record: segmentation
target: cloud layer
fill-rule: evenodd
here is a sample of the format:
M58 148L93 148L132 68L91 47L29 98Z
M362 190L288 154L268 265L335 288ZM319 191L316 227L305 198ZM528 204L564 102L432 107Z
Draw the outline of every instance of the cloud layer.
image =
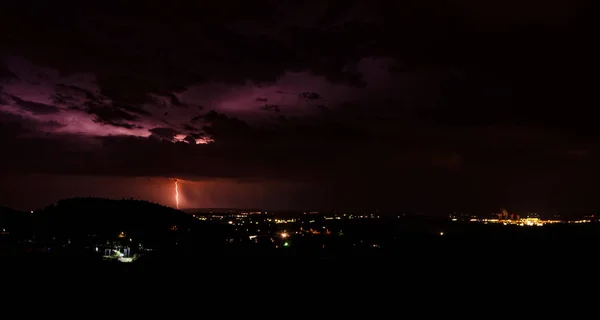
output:
M441 197L458 190L464 194L479 194L474 185L484 185L493 193L502 193L516 185L553 176L560 182L571 168L571 174L598 174L593 166L599 155L595 123L597 96L590 81L598 69L594 47L587 40L596 22L585 15L585 8L576 1L495 1L482 5L475 1L465 0L426 6L420 0L400 3L356 1L310 1L295 5L259 0L246 5L228 1L186 8L122 5L117 14L100 5L59 7L47 3L34 10L14 3L0 13L0 122L0 147L7 156L0 157L0 169L6 172L127 176L163 176L197 180L223 178L239 181L290 181L330 185L341 190L350 183L376 200L394 196L391 190L434 191Z

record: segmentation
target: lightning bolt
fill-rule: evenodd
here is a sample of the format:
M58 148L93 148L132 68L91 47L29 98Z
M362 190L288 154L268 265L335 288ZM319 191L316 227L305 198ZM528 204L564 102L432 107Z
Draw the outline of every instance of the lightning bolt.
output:
M175 194L176 208L179 209L179 196L178 185L178 181L179 180L175 179Z

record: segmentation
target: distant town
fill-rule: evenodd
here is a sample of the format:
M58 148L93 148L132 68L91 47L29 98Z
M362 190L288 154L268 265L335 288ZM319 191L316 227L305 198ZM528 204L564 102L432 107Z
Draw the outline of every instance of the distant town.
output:
M570 218L561 218L560 214L556 214L551 218L542 218L536 213L528 213L522 216L521 214L509 213L506 209L502 209L500 213L494 214L488 217L479 217L475 215L461 214L451 214L450 217L451 221L459 221L475 223L491 224L493 223L506 225L529 226L543 226L549 224L572 223L580 224L581 223L585 223L598 222L598 217L594 214L575 215Z
M421 213L390 214L386 213L345 213L316 211L291 213L287 212L280 216L276 212L260 211L245 211L227 210L223 211L213 210L205 212L198 212L192 209L187 211L197 220L225 223L236 226L236 231L259 232L261 228L265 230L279 224L299 224L310 229L319 228L327 229L327 222L333 220L373 220L377 219L388 220L402 220L420 217L429 217ZM449 221L488 224L495 224L525 226L541 226L549 224L572 223L584 223L599 222L600 216L593 214L572 215L572 218L562 218L557 213L551 218L542 218L537 213L515 214L502 209L499 213L495 213L484 216L462 213L452 213L448 215Z
M24 212L0 207L0 255L27 255L66 256L127 263L147 260L166 262L175 257L203 257L210 255L237 257L310 257L314 259L331 259L366 256L396 257L412 250L427 252L468 247L486 240L521 245L529 244L533 249L540 245L552 246L578 242L600 234L598 218L592 214L563 218L559 215L543 218L536 213L516 214L503 209L496 213L480 216L463 213L451 213L445 217L414 213L392 214L378 211L361 213L308 211L304 212L282 212L251 210L215 209L180 210L140 200L115 200L96 198L75 198L62 200L39 210Z

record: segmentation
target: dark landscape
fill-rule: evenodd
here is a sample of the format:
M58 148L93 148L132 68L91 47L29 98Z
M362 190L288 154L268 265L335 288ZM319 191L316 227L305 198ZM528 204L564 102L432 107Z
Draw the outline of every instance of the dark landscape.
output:
M197 310L187 317L229 318L234 311L247 318L258 316L343 318L347 315L301 312L324 303L355 317L373 319L378 306L364 316L354 312L366 298L397 309L380 317L429 318L432 311L447 312L435 299L478 310L478 318L501 317L495 311L506 311L518 318L523 308L535 312L552 310L574 293L593 291L600 237L600 151L597 30L599 21L589 0L312 0L198 1L186 3L125 1L118 3L92 1L5 1L0 4L0 278L1 306L18 306L20 314L0 310L1 317L27 317L29 311L48 312L38 301L49 301L67 317L145 317L135 313L146 310L153 317L180 317L174 313L189 305ZM199 296L208 296L225 304L217 315L203 310L214 305ZM408 297L422 302L419 313L404 311ZM538 305L532 288L552 296ZM258 300L248 308L238 305L250 299ZM114 306L127 308L133 315L115 311ZM145 297L175 301L157 304ZM166 313L158 312L160 305L172 308ZM586 290L563 289L569 284ZM483 300L475 304L467 295ZM79 300L93 305L85 309Z
M539 226L504 225L500 223L486 224L447 218L434 218L419 214L396 217L383 217L368 213L355 219L344 213L288 212L282 217L267 213L226 210L212 213L187 213L157 204L135 200L113 200L97 198L73 198L27 213L4 208L0 216L2 267L25 273L70 276L72 272L99 273L108 276L185 278L188 274L209 274L217 272L227 281L227 274L237 274L283 276L293 274L300 278L341 279L352 275L353 279L373 279L386 276L390 280L417 281L413 276L433 278L491 276L503 269L518 274L567 274L588 266L595 258L591 254L600 243L600 224L593 221L582 223L564 222ZM107 250L121 250L132 261L125 261Z

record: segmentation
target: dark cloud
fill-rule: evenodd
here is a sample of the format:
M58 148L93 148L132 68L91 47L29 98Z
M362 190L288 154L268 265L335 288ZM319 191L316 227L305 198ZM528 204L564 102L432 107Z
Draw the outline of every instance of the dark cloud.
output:
M278 105L270 104L266 104L261 107L261 110L272 112L279 112L281 111L279 106Z
M191 135L187 135L184 139L184 141L188 143L188 144L195 145L196 143L196 139L195 137Z
M6 105L10 104L9 97L10 99L10 96L6 94L1 92L1 88L2 89L0 86L0 105Z
M241 137L245 137L245 139L252 139L258 132L246 122L235 117L231 117L213 110L204 115L204 119L206 123L202 130L210 135L219 137L218 144L222 141L226 142L233 138L234 139Z
M100 124L129 129L139 129L144 127L142 125L134 123L138 118L138 116L150 116L151 113L139 106L116 102L111 102L104 96L99 93L73 85L57 84L55 87L54 94L50 97L53 102L62 105L66 105L71 110L82 110L89 114L94 116L93 121Z
M169 98L171 105L181 107L186 107L188 106L184 104L180 102L180 101L175 94L171 93L168 93L166 96Z
M118 108L112 106L98 105L88 102L86 112L95 116L93 121L98 123L116 126L120 127L129 128L141 127L141 126L129 123L136 120L138 118L136 116L122 110Z
M51 105L37 103L25 96L40 91L26 87L18 97L18 107L40 115L65 110L85 112L102 126L144 131L83 138L52 131L47 137L22 137L22 133L55 119L22 120L14 119L3 127L2 149L15 152L0 168L22 171L114 175L138 175L312 181L343 191L375 200L403 196L416 203L431 203L424 195L431 193L440 199L492 197L506 201L539 180L548 195L562 188L547 181L568 181L566 174L599 176L594 166L600 154L596 125L598 100L594 80L598 70L596 46L592 45L597 22L577 1L487 1L461 0L451 2L311 1L295 4L277 1L232 2L227 0L190 6L121 4L118 10L106 5L60 7L56 4L42 4L34 10L16 2L0 12L0 54L21 55L36 64L60 71L61 76L83 73L94 75L92 85L55 82ZM0 77L17 78L17 74L0 64ZM364 62L379 58L383 63Z
M0 61L0 82L5 82L11 79L13 79L17 77L4 63Z
M148 111L140 107L129 105L116 103L112 103L112 107L116 109L120 109L126 112L127 112L139 115L148 116L152 116L151 112Z
M98 103L101 103L102 100L103 99L96 94L90 91L76 86L63 84L57 84L55 87L55 91L57 95L64 97L68 97L72 98L77 97L83 97L87 101Z
M124 6L120 15L114 15L92 5L87 9L76 7L62 10L60 19L46 17L33 10L18 9L40 24L52 26L47 28L29 28L14 22L14 17L8 15L2 19L11 31L0 39L9 48L16 50L43 64L53 66L65 71L87 71L96 74L101 92L115 102L135 106L152 100L150 93L165 97L170 105L183 105L174 94L191 85L206 81L224 81L232 83L257 82L272 82L288 70L310 71L333 82L359 86L369 85L355 66L362 58L372 56L388 56L396 59L404 71L425 67L449 66L466 69L490 70L489 78L521 78L530 83L532 79L559 78L556 85L568 77L571 70L560 70L556 62L580 52L581 56L591 56L592 46L575 41L589 34L585 19L568 25L558 23L578 14L579 2L554 1L550 4L529 0L523 6L514 3L481 5L472 1L462 0L450 5L440 1L428 6L416 1L393 3L355 1L342 4L332 1L325 4L307 3L301 11L296 6L272 1L260 1L250 6L236 4L235 15L229 8L229 1L221 5L205 4L184 9L145 7L141 9ZM193 19L182 12L205 12ZM565 7L547 16L536 13ZM515 94L534 95L515 86ZM586 59L573 59L573 63L585 63ZM488 19L491 12L497 12L496 19ZM295 12L311 13L300 18ZM521 24L530 17L533 24ZM528 9L541 7L545 9L537 11ZM575 88L564 93L572 95ZM564 90L548 90L557 93Z
M321 100L322 98L320 94L313 92L304 92L299 95L300 98L311 102L317 100Z
M184 129L187 131L194 132L199 130L199 129L190 125L186 125L188 124L184 125Z
M153 128L149 130L152 134L152 135L161 139L165 139L171 141L172 141L179 132L171 128L167 127L156 127L158 128Z
M77 100L69 96L63 95L59 93L56 93L51 96L51 100L54 104L59 105L67 105L71 103L75 103L78 101Z
M24 118L23 116L11 113L0 112L0 127L2 128L0 131L0 147L6 147L7 143L17 149L24 149L28 148L28 143L32 142L35 143L43 136L38 129L43 128L51 130L63 128L64 125L55 121L40 121ZM29 150L29 155L34 155L36 151L34 150ZM21 143L25 143L26 145L16 146ZM14 149L6 149L10 152Z
M20 107L22 109L30 112L36 114L54 114L60 112L60 108L50 105L42 103L31 101L27 101L15 96L10 97L14 102L16 106Z
M63 140L47 138L14 138L3 142L3 148L11 147L13 157L2 159L1 168L15 172L29 172L79 174L135 176L163 176L197 180L219 178L305 182L333 188L335 197L341 197L346 192L370 199L370 205L385 205L391 199L410 197L409 205L427 200L423 195L434 195L447 205L458 199L468 202L468 197L510 197L505 193L511 188L522 191L523 182L565 178L565 168L570 168L568 174L600 176L595 164L600 158L600 148L594 144L574 144L554 132L515 126L474 127L459 130L403 120L377 117L321 115L305 118L289 119L285 126L253 127L240 120L219 114L212 114L208 131L216 143L196 146L195 140L203 135L189 135L184 138L187 143L173 143L178 132L170 128L152 128L153 138L114 136L99 138L97 146L90 148L89 142L73 140L68 146Z
M19 8L28 20L52 27L35 29L15 26L10 15L2 18L6 25L12 25L11 32L0 40L8 46L45 65L51 65L65 71L91 71L95 73L102 93L116 102L132 104L137 104L150 101L149 93L165 96L174 104L179 103L172 93L180 91L190 85L208 80L241 83L250 80L258 83L274 81L287 70L310 70L331 80L344 83L355 83L359 73L344 70L347 64L355 63L365 55L356 48L364 45L367 35L357 38L353 27L338 26L331 29L316 30L280 25L270 33L250 35L240 33L236 27L238 14L232 14L228 4L223 6L205 5L175 13L168 9L147 7L141 11L136 7L136 15L129 15L127 8L123 8L123 14L116 15L100 10L91 5L89 9L72 8L61 11L60 24L35 11ZM294 14L290 9L271 1L261 1L250 6L245 6L243 15L257 22L257 17L265 17L257 28L269 27L282 18ZM187 20L180 14L187 11L212 13ZM43 48L44 54L40 54L38 48ZM307 48L299 53L298 48ZM53 50L47 50L51 43Z

